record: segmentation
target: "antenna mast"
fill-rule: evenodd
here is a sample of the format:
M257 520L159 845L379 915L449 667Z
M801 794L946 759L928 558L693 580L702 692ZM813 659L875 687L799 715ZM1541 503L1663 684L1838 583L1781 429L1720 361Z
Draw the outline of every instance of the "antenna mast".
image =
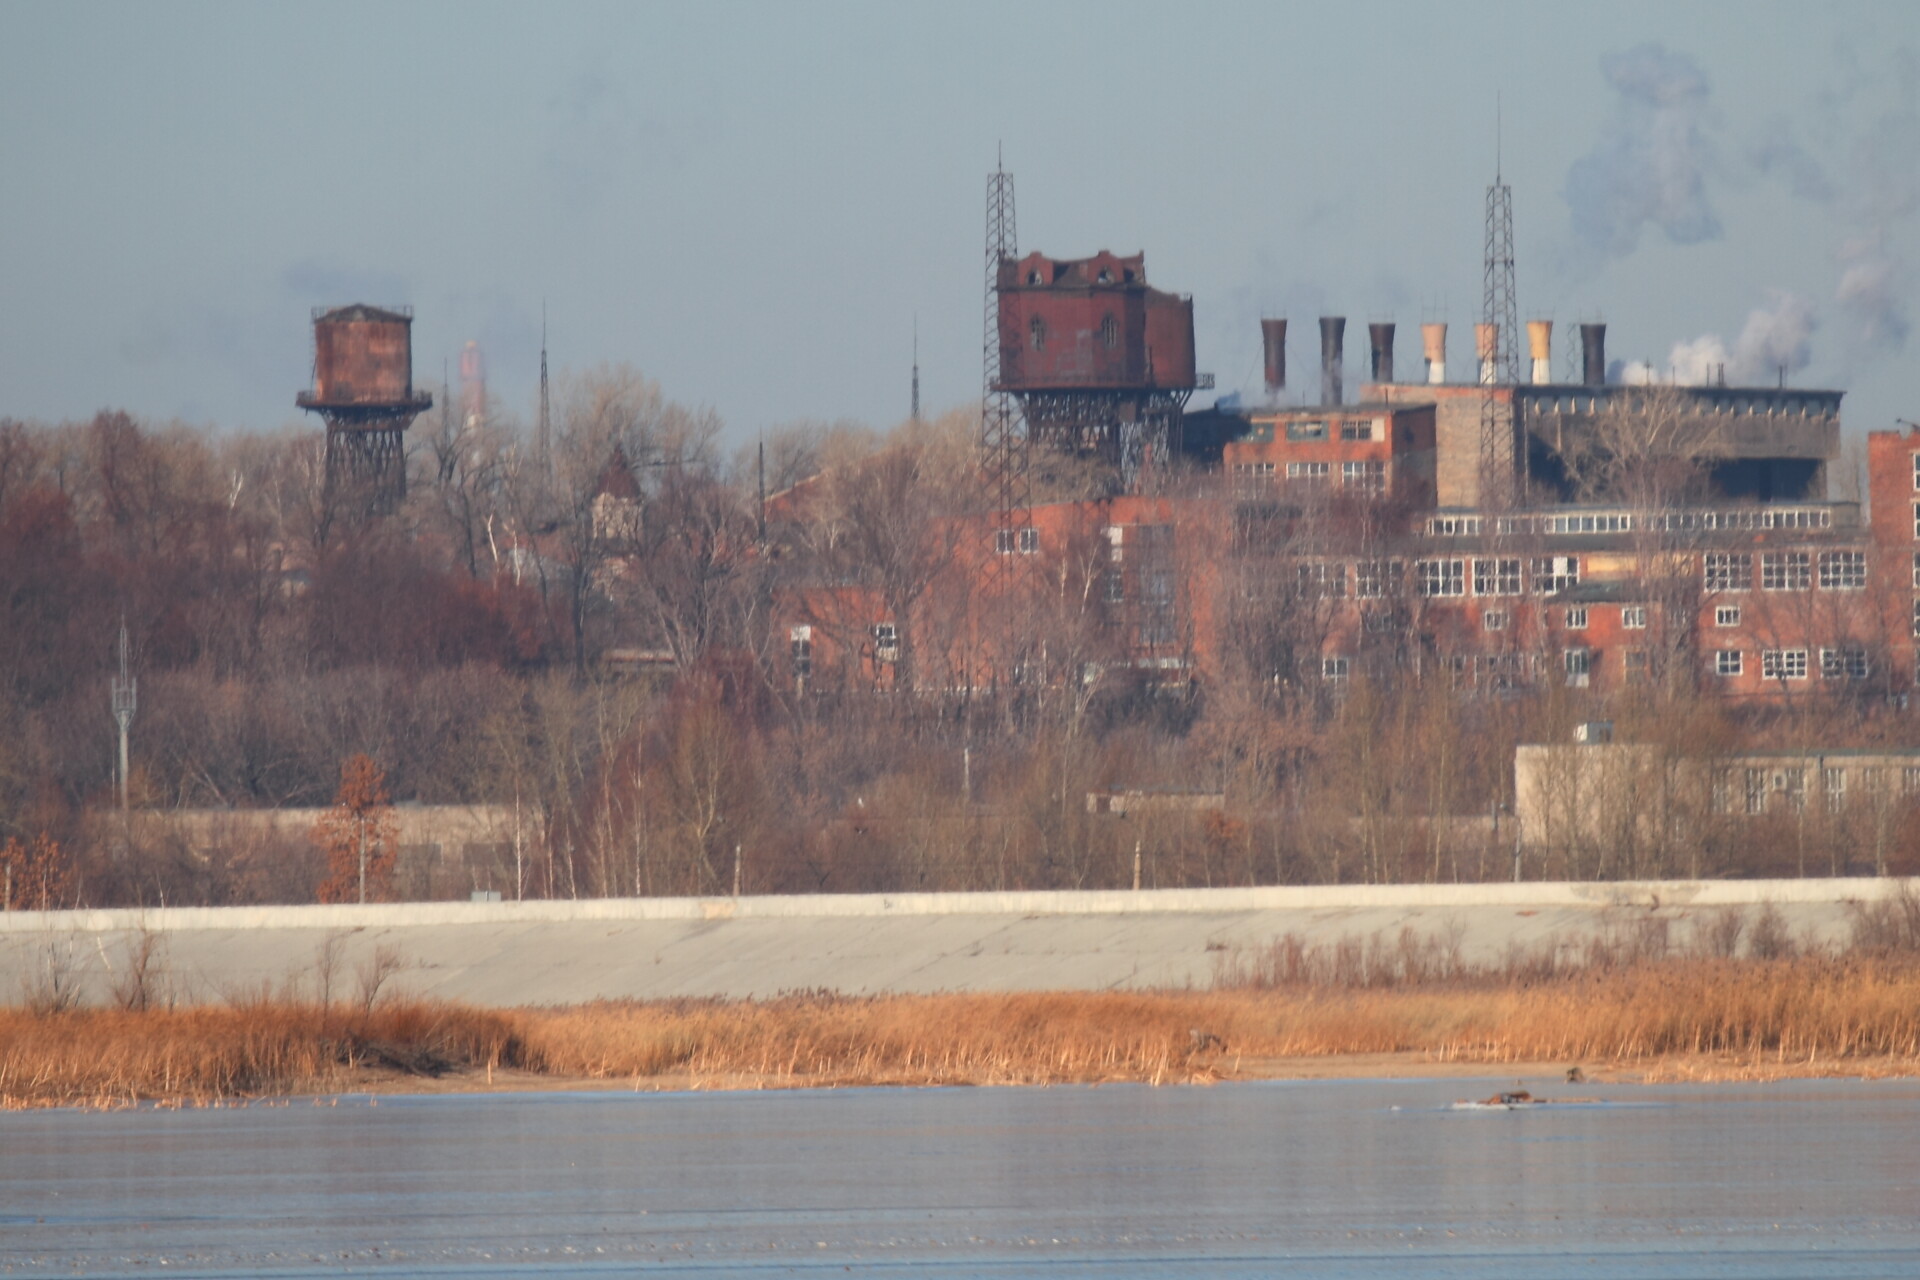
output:
M1002 339L999 302L1001 268L1018 257L1013 177L998 163L995 171L988 180L986 205L985 284L983 351L984 376L981 445L996 517L989 579L1005 579L1007 562L1018 553L1023 531L1031 528L1029 460L1029 441L1013 396L1002 387Z
M1511 190L1502 177L1499 110L1497 98L1496 149L1496 178L1487 189L1482 330L1479 336L1480 376L1482 387L1481 440L1481 507L1491 510L1504 509L1514 505L1518 478L1513 390L1518 383L1517 319Z
M129 744L130 727L137 708L137 682L130 672L130 649L128 632L123 616L118 637L118 672L111 684L111 711L118 728L118 790L123 819L123 830L130 831Z
M921 420L920 387L920 375L917 351L917 313L915 314L913 328L913 354L911 396L911 421L917 425Z
M537 415L536 446L539 466L543 475L550 478L552 469L551 462L551 433L548 366L546 305L543 300L542 317L542 343L540 355L539 388L539 399Z

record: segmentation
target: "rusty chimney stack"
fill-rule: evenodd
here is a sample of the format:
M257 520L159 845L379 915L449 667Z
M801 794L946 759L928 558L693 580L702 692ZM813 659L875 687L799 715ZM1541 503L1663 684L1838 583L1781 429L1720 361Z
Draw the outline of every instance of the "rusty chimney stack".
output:
M1321 317L1320 322L1322 345L1322 402L1329 405L1336 405L1343 402L1343 349L1345 317Z
M1551 340L1552 322L1548 320L1531 320L1526 322L1531 360L1531 382L1536 385L1551 383Z
M1607 326L1603 323L1583 323L1580 327L1583 348L1584 382L1590 386L1603 386L1606 382L1605 335Z
M1389 323L1369 323L1371 380L1376 383L1390 384L1394 381L1393 356L1395 324Z
M1497 324L1477 323L1475 327L1476 352L1479 362L1479 382L1483 385L1490 385L1496 382L1498 375L1498 344L1499 332Z
M1286 386L1286 344L1287 319L1261 319L1266 388L1269 394L1275 394Z
M1444 384L1446 380L1445 357L1447 327L1446 323L1426 323L1421 326L1426 366L1427 382L1434 385Z

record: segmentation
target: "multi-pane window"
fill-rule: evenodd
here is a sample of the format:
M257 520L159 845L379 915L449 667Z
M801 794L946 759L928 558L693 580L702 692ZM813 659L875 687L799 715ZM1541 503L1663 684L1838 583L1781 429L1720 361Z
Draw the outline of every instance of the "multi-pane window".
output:
M1762 553L1761 579L1762 589L1768 591L1803 591L1810 588L1812 580L1811 554L1804 551L1781 551Z
M1233 464L1233 474L1236 488L1243 495L1256 495L1270 490L1276 478L1276 464L1270 461Z
M1798 813L1804 811L1806 799L1806 779L1805 770L1801 768L1787 768L1776 771L1773 777L1774 790L1784 795L1786 808L1791 812Z
M1456 597L1465 595L1465 561L1461 559L1419 560L1416 564L1420 594L1430 597Z
M1708 552L1704 562L1704 587L1709 592L1749 591L1752 584L1752 555L1745 552Z
M1022 527L1017 529L997 529L994 535L994 546L996 554L1002 555L1019 554L1037 554L1039 543L1038 531L1031 527Z
M1045 349L1047 334L1047 327L1043 318L1036 316L1030 321L1030 337L1033 350L1040 351Z
M1592 651L1584 648L1563 650L1563 667L1569 683L1582 686L1586 684L1591 673L1592 661Z
M1286 426L1286 438L1290 441L1323 441L1327 439L1327 423L1323 420L1303 420L1288 422Z
M1623 606L1621 612L1621 626L1626 629L1645 629L1648 624L1648 611L1646 606Z
M1326 462L1310 462L1290 462L1286 464L1286 477L1289 484L1315 489L1328 487L1330 480L1330 464Z
M1742 611L1740 606L1717 606L1715 610L1715 625L1722 628L1737 627L1742 623Z
M1857 590L1865 587L1867 577L1866 554L1858 550L1832 550L1821 552L1819 558L1819 586L1826 590Z
M1573 556L1535 557L1532 568L1533 589L1540 594L1551 594L1568 589L1578 584L1580 567L1578 558Z
M1804 649L1762 650L1762 677L1771 680L1805 680L1808 674L1808 652Z
M1624 669L1626 682L1631 685L1643 685L1648 681L1649 661L1647 650L1638 648L1630 648L1624 652Z
M1486 631L1502 631L1508 627L1509 615L1505 609L1486 611L1483 615L1483 626Z
M1847 772L1845 768L1828 766L1823 769L1822 774L1824 806L1828 811L1837 812L1844 809L1847 789Z
M1106 576L1106 601L1110 604L1119 604L1125 601L1124 574L1120 568L1110 568Z
M1342 462L1342 484L1349 489L1373 495L1385 494L1386 486L1386 462L1369 460Z
M1914 482L1913 486L1916 492L1920 492L1920 452L1915 452L1912 457L1914 476Z
M1517 558L1476 558L1473 562L1473 593L1482 596L1508 596L1519 595L1522 589L1521 560Z
M1767 770L1760 768L1746 768L1745 773L1745 788L1746 810L1749 815L1765 814L1768 792L1768 783Z
M1909 795L1920 794L1920 767L1908 765L1903 767L1902 774L1902 792Z
M811 631L811 627L807 625L797 625L790 628L790 655L793 674L798 680L810 677L813 657Z
M1350 658L1339 655L1324 656L1322 662L1322 676L1325 680L1338 683L1346 681L1350 673Z
M878 662L892 662L897 660L899 652L898 629L892 621L874 624L872 631L874 642L874 656Z
M1714 651L1714 671L1717 676L1726 677L1737 677L1743 674L1743 651L1722 649Z
M1915 538L1920 538L1920 502L1916 502L1913 506Z
M1588 606L1568 606L1565 611L1565 629L1572 631L1585 630L1588 625Z
M1913 559L1913 585L1916 590L1920 590L1920 553L1915 553Z
M1858 646L1823 648L1818 652L1822 679L1835 680L1865 680L1869 673L1869 661L1866 648Z
M1297 571L1300 594L1306 598L1343 598L1346 593L1346 578L1344 565L1339 562L1325 563L1308 563L1299 565Z
M1382 598L1391 594L1400 571L1400 563L1383 561L1360 561L1355 564L1355 595L1361 598Z
M1920 599L1917 599L1914 604L1913 611L1913 625L1912 629L1915 637L1920 637Z
M1348 441L1368 441L1374 438L1374 425L1372 419L1344 419L1341 425L1341 439Z

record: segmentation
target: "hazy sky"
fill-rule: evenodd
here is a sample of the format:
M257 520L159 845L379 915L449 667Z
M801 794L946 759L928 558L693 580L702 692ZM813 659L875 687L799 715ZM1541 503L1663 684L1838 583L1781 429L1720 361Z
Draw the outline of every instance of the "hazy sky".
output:
M1200 363L1228 389L1258 390L1260 314L1293 317L1292 369L1312 370L1317 315L1399 320L1401 367L1417 367L1419 320L1453 322L1452 361L1464 370L1480 305L1484 191L1494 171L1496 90L1504 110L1503 171L1513 190L1521 315L1609 321L1611 355L1667 367L1728 362L1729 376L1842 388L1855 432L1920 413L1920 12L1910 0L1883 3L1153 4L86 4L0 2L0 414L53 421L120 406L142 417L265 429L299 419L291 399L310 377L309 307L357 300L415 306L415 380L430 384L470 337L486 350L492 390L523 419L532 413L543 300L555 370L631 362L680 400L717 408L735 441L791 419L853 417L882 427L906 416L915 314L927 406L952 407L979 395L984 182L1000 146L1017 185L1020 247L1062 256L1145 250L1152 283L1194 295Z

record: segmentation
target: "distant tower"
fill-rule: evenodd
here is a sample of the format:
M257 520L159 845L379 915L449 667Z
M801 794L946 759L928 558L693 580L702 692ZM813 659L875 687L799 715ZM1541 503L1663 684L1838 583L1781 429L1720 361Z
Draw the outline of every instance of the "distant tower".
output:
M1030 502L1029 444L1014 396L1002 386L1003 351L1010 337L1002 332L1000 286L1003 264L1010 267L1018 252L1013 178L998 165L988 181L986 207L985 284L983 351L984 377L981 445L995 508L995 564L1016 553L1021 543L1032 541ZM1018 334L1011 337L1017 347Z
M551 431L547 343L547 324L545 304L543 302L542 325L542 342L540 360L536 442L539 466L543 474L551 476Z
M1487 189L1483 280L1482 399L1480 457L1481 507L1495 509L1510 507L1516 499L1519 475L1515 454L1517 446L1512 394L1519 381L1517 315L1511 191L1502 178L1497 146L1495 182Z
M335 514L359 518L392 514L406 494L403 434L417 416L432 405L432 396L414 389L411 379L411 307L378 308L356 304L337 308L315 308L312 314L314 333L313 388L296 396L297 407L319 414L326 423L326 504L329 522Z
M477 341L469 340L462 349L460 363L462 379L461 400L462 425L469 429L478 427L486 419L486 390L484 358Z
M124 822L130 820L130 795L129 732L137 707L137 680L131 675L129 637L124 617L118 634L118 672L111 685L111 710L118 729L118 792Z
M920 373L917 352L917 315L915 315L913 331L913 353L910 420L917 425L921 420L920 387Z

